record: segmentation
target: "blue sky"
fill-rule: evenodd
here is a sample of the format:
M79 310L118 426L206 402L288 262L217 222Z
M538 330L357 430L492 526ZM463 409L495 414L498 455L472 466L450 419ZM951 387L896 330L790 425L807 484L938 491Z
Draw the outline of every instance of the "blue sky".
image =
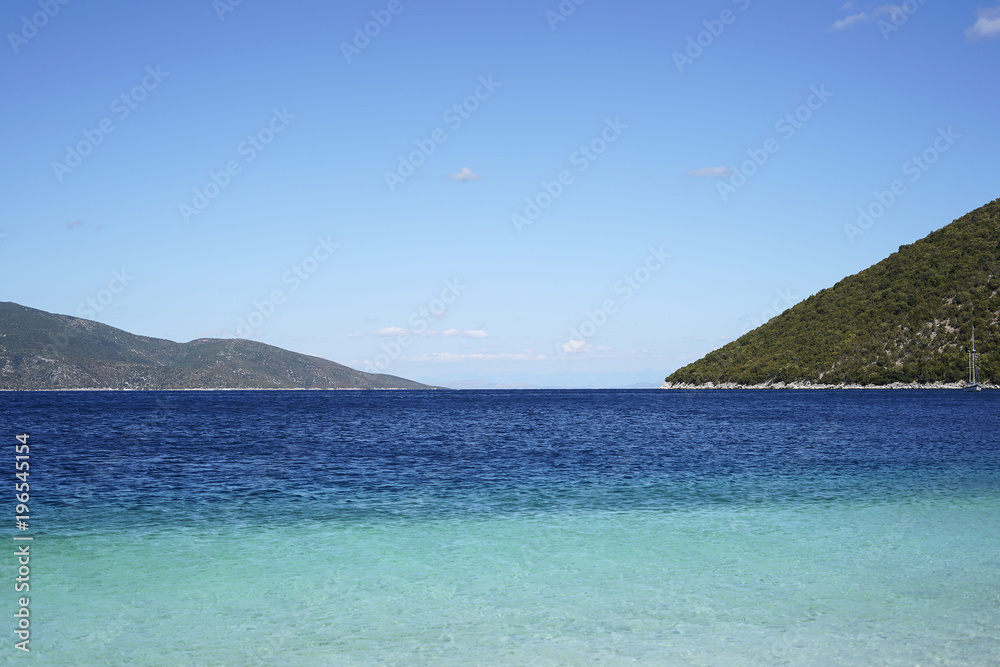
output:
M84 316L133 332L180 341L238 335L353 366L435 383L470 381L582 387L652 383L798 302L998 196L1000 4L911 0L905 4L731 0L696 3L512 0L505 3L409 0L351 2L196 0L161 2L14 1L0 8L3 158L0 162L0 299L59 313Z

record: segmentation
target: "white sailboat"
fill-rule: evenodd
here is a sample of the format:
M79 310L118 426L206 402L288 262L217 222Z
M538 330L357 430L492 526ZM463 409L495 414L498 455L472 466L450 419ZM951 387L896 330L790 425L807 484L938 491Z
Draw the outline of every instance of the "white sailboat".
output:
M981 387L978 382L978 356L975 345L975 325L973 318L972 325L972 349L969 353L969 378L964 389L966 391L973 391L977 392L981 391Z

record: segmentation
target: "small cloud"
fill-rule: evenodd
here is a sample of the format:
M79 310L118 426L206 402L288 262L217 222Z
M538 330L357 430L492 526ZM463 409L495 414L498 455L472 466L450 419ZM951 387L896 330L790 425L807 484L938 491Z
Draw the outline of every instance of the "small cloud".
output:
M733 170L728 167L722 166L718 167L708 167L685 172L684 177L710 178L728 178L734 174Z
M414 330L397 327L388 327L370 332L364 332L348 333L346 337L351 338L378 337L391 337L403 335L416 336L425 335L434 335L434 332Z
M855 14L851 15L837 21L832 25L832 29L836 30L840 30L848 28L856 24L872 20L869 14L865 12Z
M454 362L477 361L539 361L547 359L545 355L528 351L517 353L466 353L462 354L450 353L433 353L421 355L415 359L415 361L426 362Z
M79 220L67 223L66 224L66 229L71 230L76 229L81 227L85 224Z
M871 11L863 11L845 17L835 22L830 28L834 30L841 30L849 28L860 23L864 23L872 21L881 16L888 15L894 18L907 12L903 6L888 4L877 7L877 8ZM841 9L848 10L852 9L852 3L847 3Z
M590 345L584 341L579 339L572 339L562 344L561 351L565 354L567 354L590 350Z
M376 331L375 331L373 335L378 336L386 336L409 335L417 335L420 333L415 330L406 329L398 327L387 327Z
M471 338L488 338L489 334L483 330L472 330L464 332L454 328L451 328L443 331L412 329L397 327L387 327L371 332L366 332L348 333L347 338L382 337L396 337L400 336L423 337L451 337L461 335Z
M457 174L452 174L448 176L449 179L457 181L484 180L483 178L467 167L463 167Z
M977 17L976 23L965 31L966 38L971 41L978 41L984 39L990 39L1000 37L1000 4L996 8L978 9L976 13Z
M853 8L853 2L849 1L848 1L840 8L843 10L849 10Z

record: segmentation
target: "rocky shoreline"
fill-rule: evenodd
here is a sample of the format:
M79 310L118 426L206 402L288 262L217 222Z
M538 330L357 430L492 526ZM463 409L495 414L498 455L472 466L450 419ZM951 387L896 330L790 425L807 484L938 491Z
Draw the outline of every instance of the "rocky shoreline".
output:
M787 383L786 382L768 382L751 385L732 383L709 383L699 384L665 382L659 389L676 390L695 390L714 389L737 390L822 390L837 389L860 390L881 390L890 389L894 390L935 389L959 390L964 389L967 385L966 381L947 383L943 382L927 383L905 383L897 382L883 385L837 384L824 384L807 381ZM995 389L1000 387L990 384L980 384L985 389Z

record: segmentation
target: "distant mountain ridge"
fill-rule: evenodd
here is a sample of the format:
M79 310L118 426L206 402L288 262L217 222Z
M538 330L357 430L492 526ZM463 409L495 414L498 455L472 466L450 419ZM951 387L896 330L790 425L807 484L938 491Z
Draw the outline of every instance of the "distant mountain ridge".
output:
M815 294L747 334L666 377L664 388L707 384L735 386L782 384L871 385L952 383L959 387L966 377L974 320L979 358L979 378L983 383L1000 384L1000 198L899 250L873 266Z
M200 339L182 344L167 340L135 335L95 321L50 313L9 302L0 302L0 390L102 389L164 390L175 389L428 389L432 387L394 376L366 373L323 359L244 339Z

